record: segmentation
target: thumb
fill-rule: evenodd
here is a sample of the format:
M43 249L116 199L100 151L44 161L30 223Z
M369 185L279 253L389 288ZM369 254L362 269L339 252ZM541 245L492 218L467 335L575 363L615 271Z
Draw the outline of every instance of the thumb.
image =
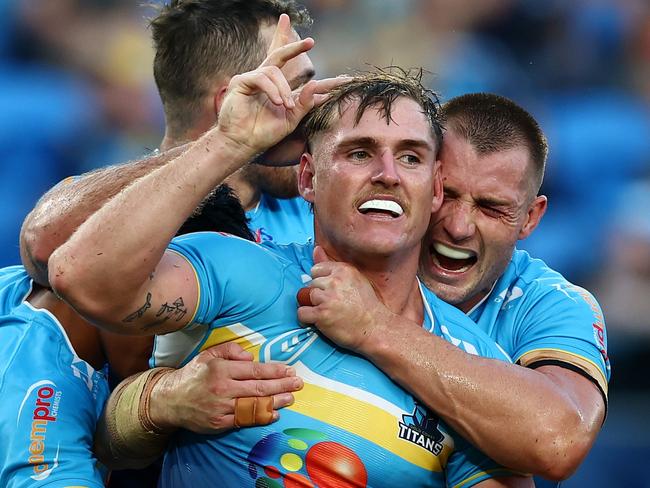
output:
M240 360L253 361L253 355L243 349L240 345L230 341L229 343L216 345L209 347L201 353L212 358L218 358L230 360Z
M333 261L332 260L322 247L317 245L314 248L313 254L314 264L316 264Z

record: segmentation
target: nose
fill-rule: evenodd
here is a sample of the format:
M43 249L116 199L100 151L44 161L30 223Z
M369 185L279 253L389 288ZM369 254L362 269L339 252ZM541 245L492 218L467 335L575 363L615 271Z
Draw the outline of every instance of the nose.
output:
M475 233L476 229L472 207L469 203L457 200L445 201L440 211L443 215L443 222L444 228L447 233L454 241L459 242L471 237Z
M371 178L371 182L388 187L399 185L400 181L400 178L395 158L391 151L386 150L377 157L375 174Z

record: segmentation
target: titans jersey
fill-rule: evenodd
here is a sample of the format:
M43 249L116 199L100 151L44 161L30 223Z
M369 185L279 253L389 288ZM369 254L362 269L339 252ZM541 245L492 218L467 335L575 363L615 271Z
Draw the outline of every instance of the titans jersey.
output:
M610 375L610 365L607 353L607 340L603 314L597 302L589 292L568 282L563 276L547 267L543 261L531 258L526 251L516 250L508 267L486 298L469 312L469 316L512 357L514 361L524 366L534 367L546 364L557 364L587 375L596 382L606 397L607 385Z
M32 289L32 280L26 272L23 266L8 266L10 267L0 268L0 315L4 315L10 313L13 309L21 304L29 295Z
M295 394L295 404L282 410L279 421L270 425L236 430L215 437L180 431L166 455L159 487L209 486L240 487L322 486L393 487L406 484L410 487L471 486L487 478L513 474L494 463L463 440L366 359L338 348L313 328L301 325L297 320L296 292L310 280L313 247L309 245L262 246L240 239L212 233L199 233L176 238L169 248L184 256L195 269L201 297L190 326L183 330L157 337L154 353L155 365L180 366L205 347L231 341L239 343L262 362L277 361L292 365L305 383L303 390ZM503 359L507 356L463 314L422 288L425 306L423 327L472 353Z
M304 243L313 238L313 216L308 203L301 197L286 199L277 199L266 194L262 194L261 198L256 208L247 212L246 216L250 219L249 224L257 242L271 241L277 244Z
M108 386L105 377L76 355L62 327L53 315L44 310L36 310L28 302L22 302L31 289L31 281L22 267L0 269L0 308L0 396L2 403L0 416L0 486L9 488L50 486L103 487L105 470L99 466L92 454L93 436L97 419L108 396Z

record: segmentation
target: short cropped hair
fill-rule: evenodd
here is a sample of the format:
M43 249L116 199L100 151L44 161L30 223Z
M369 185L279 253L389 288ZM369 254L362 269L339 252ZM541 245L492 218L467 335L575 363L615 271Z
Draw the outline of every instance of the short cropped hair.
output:
M172 0L158 8L158 14L149 21L155 50L154 67L154 76L164 108L168 124L172 133L183 133L192 126L199 111L201 99L207 94L212 84L221 78L225 79L256 68L266 56L266 47L260 36L260 27L267 23L274 24L282 13L289 15L293 27L307 27L312 23L308 11L293 0Z
M333 90L325 102L308 113L302 125L302 129L308 142L317 134L328 130L341 114L345 103L352 100L358 100L358 105L355 117L355 124L358 124L367 109L371 107L379 110L385 119L387 124L391 121L391 111L395 100L402 96L408 98L419 104L424 115L429 123L435 143L436 154L440 149L442 142L442 123L439 98L437 94L422 84L423 70L407 70L397 67L385 68L355 75L352 79Z
M226 184L222 184L214 189L202 202L188 219L184 223L175 235L179 236L190 233L207 231L214 232L223 232L249 240L254 240L254 236L248 226L248 219L239 200L230 187Z
M443 105L442 109L445 119L447 129L462 137L472 145L478 155L485 155L522 146L528 147L534 178L532 186L536 195L541 186L544 174L548 151L547 139L535 118L523 108L510 99L495 94L485 93L473 93L459 96L451 99Z

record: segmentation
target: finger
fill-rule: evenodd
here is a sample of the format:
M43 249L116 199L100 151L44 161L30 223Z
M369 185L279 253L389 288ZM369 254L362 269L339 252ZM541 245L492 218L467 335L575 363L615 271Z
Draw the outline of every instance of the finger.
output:
M234 77L235 82L233 86L234 89L238 89L246 95L249 95L257 93L264 93L274 105L283 105L284 101L280 93L280 89L268 75L262 69L257 69L257 70Z
M307 38L292 42L276 49L268 55L266 59L262 63L259 67L270 66L276 66L281 68L290 60L312 49L314 45L314 40L308 36Z
M310 271L312 278L315 279L325 277L331 275L334 269L335 265L341 263L331 262L321 262L323 263L314 264Z
M274 34L274 35L268 49L268 54L272 53L275 50L287 44L291 32L290 19L287 14L281 14L278 20Z
M288 82L287 81L285 76L279 68L275 66L269 66L262 68L262 70L276 86L283 100L285 107L290 109L294 107L295 103L292 96L292 91Z
M325 288L321 288L313 287L310 294L310 298L312 303L312 307L316 307L323 303L327 301L327 295L325 291L324 292Z
M300 306L313 306L311 299L310 292L311 294L311 287L303 287L298 291L297 296L297 301Z
M323 246L318 246L318 245L314 247L313 255L314 263L317 264L324 262L328 262L332 260L330 258L322 247Z
M270 396L283 393L289 393L301 390L304 385L303 380L299 377L296 376L277 379L255 380L241 380L229 382L229 396L236 397Z
M295 396L291 393L282 393L273 395L273 406L274 410L278 410L285 407L292 405L295 401Z
M230 414L221 416L220 427L217 429L208 429L200 431L199 434L219 434L225 430L229 430L238 426L235 423L235 414L234 413ZM280 414L277 410L273 410L272 414L271 421L264 424L253 424L256 425L266 425L271 423L276 422L280 419Z
M334 89L346 83L350 82L353 78L348 76L338 76L340 77L328 78L320 80L311 80L298 91L298 100L300 105L312 107L317 95L326 95Z
M261 363L256 361L248 362L241 361L228 364L229 370L228 376L235 380L262 380L282 378L292 378L296 376L296 372L294 368L281 363Z
M238 344L230 341L229 343L216 345L210 347L199 353L210 358L218 358L239 361L253 361L253 355L245 350Z
M235 427L241 427L257 425L266 425L273 421L273 398L269 396L264 397L244 397L235 399L234 420Z
M308 306L303 306L298 308L297 312L297 316L300 323L305 324L316 324L318 317L318 312L316 308Z

